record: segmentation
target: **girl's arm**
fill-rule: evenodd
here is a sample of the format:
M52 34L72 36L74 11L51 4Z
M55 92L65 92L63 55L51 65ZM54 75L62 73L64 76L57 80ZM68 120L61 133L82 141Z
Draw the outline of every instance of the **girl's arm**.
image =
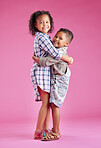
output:
M38 39L38 41L40 48L41 48L45 51L47 52L45 53L49 53L53 58L60 60L62 56L63 53L59 53L59 51L55 48L50 40L47 36L43 34L44 35L41 34ZM66 61L66 58L65 60L64 55L62 59L62 60Z
M47 35L42 35L41 37L40 35L39 42L39 46L41 47L53 57L56 59L59 59L60 61L60 59L66 62L68 62L72 64L73 62L73 58L68 56L64 54L59 52L53 45L51 41L45 36Z

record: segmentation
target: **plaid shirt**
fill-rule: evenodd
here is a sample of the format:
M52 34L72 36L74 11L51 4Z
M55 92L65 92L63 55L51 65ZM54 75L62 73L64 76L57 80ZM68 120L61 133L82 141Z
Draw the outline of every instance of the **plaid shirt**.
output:
M31 77L34 90L35 96L35 100L37 101L41 101L41 100L37 87L38 86L44 91L48 92L49 94L50 90L50 66L44 66L42 67L36 63L34 63L32 68L31 71ZM50 39L50 36L40 32L36 32L36 36L34 42L34 52L36 56L41 57L45 57L49 54L56 59L61 59L62 53L59 53L59 52L53 45Z

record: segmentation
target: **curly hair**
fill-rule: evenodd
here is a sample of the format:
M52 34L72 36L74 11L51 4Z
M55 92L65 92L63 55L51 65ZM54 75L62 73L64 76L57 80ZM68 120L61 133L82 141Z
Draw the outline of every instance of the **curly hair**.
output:
M44 14L48 15L50 20L50 26L51 26L49 31L47 31L51 33L52 32L54 28L54 24L53 19L50 14L49 11L38 11L34 12L30 17L29 24L29 30L32 35L35 35L35 32L39 31L38 30L35 26L36 20L38 17Z
M64 28L59 28L61 29L57 32L62 32L66 33L66 34L68 38L70 43L71 43L71 42L74 37L73 33L68 29Z

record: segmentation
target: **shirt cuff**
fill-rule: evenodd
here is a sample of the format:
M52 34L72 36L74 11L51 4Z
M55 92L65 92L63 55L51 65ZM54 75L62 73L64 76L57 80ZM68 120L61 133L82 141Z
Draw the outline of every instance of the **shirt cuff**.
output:
M46 63L46 58L44 57L40 57L39 60L40 66L46 66L45 61Z

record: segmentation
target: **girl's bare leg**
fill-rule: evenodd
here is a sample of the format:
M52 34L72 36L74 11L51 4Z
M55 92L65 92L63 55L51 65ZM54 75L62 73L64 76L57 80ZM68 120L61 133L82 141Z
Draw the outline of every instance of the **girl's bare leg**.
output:
M50 112L50 105L49 103L48 108L46 118L44 122L43 128L44 130L48 130L49 126L49 122Z
M44 124L47 114L49 102L49 93L44 91L39 87L38 86L38 90L42 101L42 105L39 111L37 123L36 130L37 132L41 132L41 131L43 128Z
M60 118L60 113L59 109L56 105L52 103L51 105L52 111L53 125L53 130L56 134L57 133L59 132L59 128Z

